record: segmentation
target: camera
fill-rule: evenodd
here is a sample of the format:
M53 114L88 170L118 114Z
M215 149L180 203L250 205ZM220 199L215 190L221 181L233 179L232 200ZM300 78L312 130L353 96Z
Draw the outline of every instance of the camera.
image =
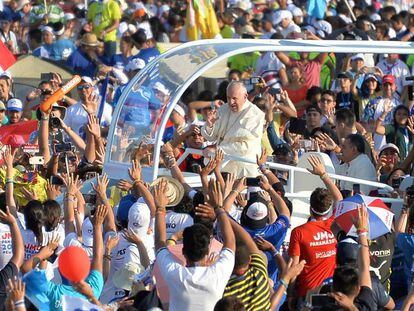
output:
M51 117L49 121L49 127L53 129L56 129L60 127L61 126L61 122L59 118L55 117Z
M43 165L44 163L44 157L42 156L33 156L29 158L29 164L34 165Z
M251 187L257 187L259 186L260 178L258 177L247 177L246 180L246 186Z
M72 145L69 141L68 143L64 143L56 144L55 147L55 152L57 153L61 153L68 152L72 151Z
M253 85L261 83L260 82L260 77L251 77L249 80L249 84L253 84Z

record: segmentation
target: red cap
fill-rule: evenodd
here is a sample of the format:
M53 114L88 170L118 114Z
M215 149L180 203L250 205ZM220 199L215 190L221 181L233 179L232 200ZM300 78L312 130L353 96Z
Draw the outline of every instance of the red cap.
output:
M385 75L384 74L382 81L383 84L387 83L394 84L395 84L395 79L393 75L389 74Z

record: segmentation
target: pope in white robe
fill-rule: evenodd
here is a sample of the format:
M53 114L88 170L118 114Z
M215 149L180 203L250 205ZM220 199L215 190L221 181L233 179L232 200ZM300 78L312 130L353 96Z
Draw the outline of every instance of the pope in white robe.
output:
M244 85L240 82L231 82L227 89L227 104L222 105L218 111L218 118L214 123L209 119L201 129L202 136L208 141L216 142L217 147L221 148L225 154L244 158L256 162L256 155L261 154L261 142L265 119L264 113L247 99L247 91ZM224 162L221 171L235 174L237 178L246 177L255 177L260 175L256 164L253 164L229 160L231 161Z

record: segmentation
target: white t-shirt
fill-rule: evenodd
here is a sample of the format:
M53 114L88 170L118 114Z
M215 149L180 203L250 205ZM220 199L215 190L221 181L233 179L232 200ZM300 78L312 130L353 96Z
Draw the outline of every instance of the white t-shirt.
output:
M130 262L142 265L141 260L138 249L136 245L127 241L122 234L120 235L120 239L116 247L112 250L111 255L112 256L111 263L110 271L106 282L104 288L100 297L100 301L105 304L107 304L117 300L125 296L125 291L121 288L116 287L113 281L115 274L128 263ZM154 247L154 237L152 234L142 239L151 263L155 260Z
M0 270L4 268L13 256L13 248L11 235L10 228L7 224L1 223L0 224ZM18 215L19 222L24 221L24 215L20 213L17 213Z
M170 238L172 234L183 230L187 227L192 226L194 223L193 219L190 215L183 213L177 213L173 211L167 211L165 220L166 224L167 238Z
M225 248L220 252L219 259L212 265L208 267L186 267L177 262L167 248L161 248L156 257L157 263L160 269L161 275L167 284L170 293L169 310L176 311L213 310L216 303L222 296L225 288L233 270L235 260L235 256L232 250Z
M82 104L83 103L79 102L71 106L67 109L64 121L72 130L82 137L83 130L82 127L88 123L88 115L84 108L83 109ZM105 103L101 123L101 125L105 126L109 126L111 122L112 118L112 108L109 104Z

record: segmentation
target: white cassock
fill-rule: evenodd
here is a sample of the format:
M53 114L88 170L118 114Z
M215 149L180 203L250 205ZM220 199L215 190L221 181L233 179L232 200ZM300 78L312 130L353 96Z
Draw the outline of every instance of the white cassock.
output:
M219 147L223 150L225 154L236 156L252 160L256 163L256 155L261 154L261 142L264 126L265 114L256 106L246 99L241 111L233 112L228 104L221 106L218 111L218 119L215 123L212 128L208 127L206 123L201 129L202 136L208 141L215 141ZM236 174L237 178L245 177L255 177L259 175L258 169L256 164L252 164L233 161L228 161L223 164L222 171Z

